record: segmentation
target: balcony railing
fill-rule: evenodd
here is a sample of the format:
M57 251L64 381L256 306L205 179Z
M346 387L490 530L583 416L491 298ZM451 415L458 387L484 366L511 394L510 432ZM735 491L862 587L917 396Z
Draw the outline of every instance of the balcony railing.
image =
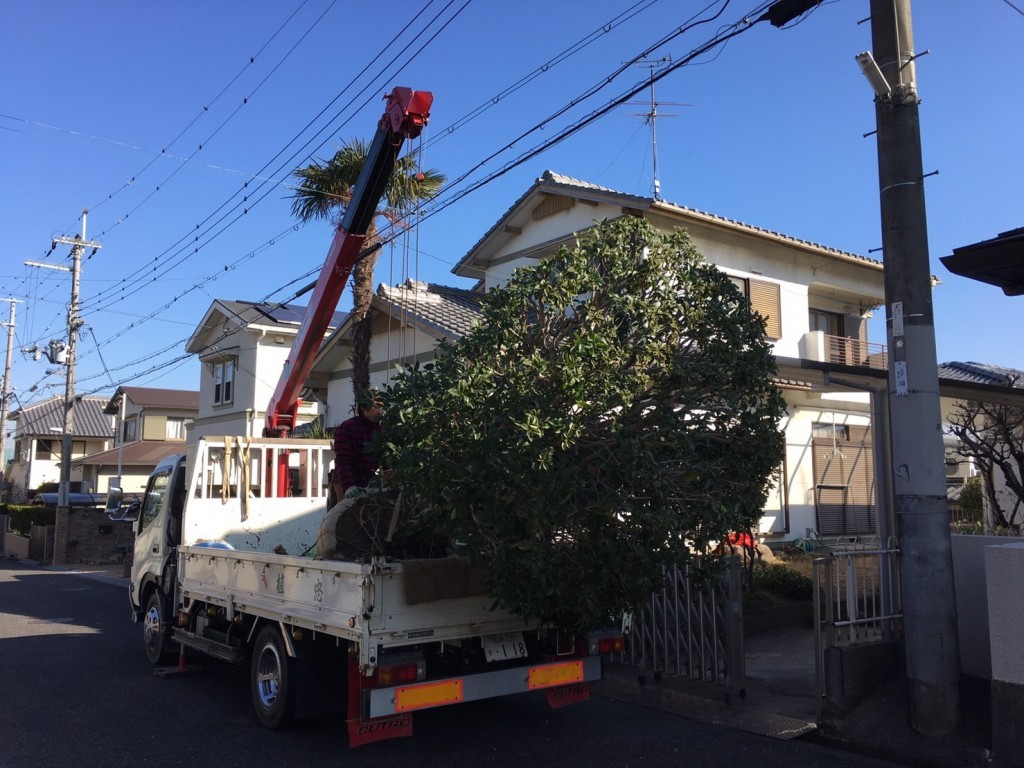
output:
M825 335L825 339L827 346L828 362L854 366L862 366L886 371L888 365L886 345L870 342L865 342L857 339Z
M804 358L850 366L865 367L881 370L886 370L888 366L887 345L870 342L865 342L858 339L828 335L818 331L805 334L801 346L801 354Z

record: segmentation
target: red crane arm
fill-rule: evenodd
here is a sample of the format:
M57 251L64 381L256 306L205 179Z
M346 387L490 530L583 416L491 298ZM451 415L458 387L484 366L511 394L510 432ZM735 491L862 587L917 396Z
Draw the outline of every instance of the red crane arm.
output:
M433 98L431 93L398 87L387 96L387 104L365 162L314 289L313 294L266 413L265 436L286 437L295 426L298 409L302 402L300 396L351 271L358 260L369 227L392 174L404 139L418 136L427 122Z

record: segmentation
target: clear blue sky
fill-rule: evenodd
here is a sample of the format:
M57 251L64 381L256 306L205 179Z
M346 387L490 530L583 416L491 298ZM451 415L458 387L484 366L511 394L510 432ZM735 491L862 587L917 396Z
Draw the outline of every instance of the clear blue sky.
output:
M68 264L66 246L46 256L53 236L78 233L80 211L89 208L87 236L104 246L82 266L82 313L88 326L79 351L78 392L112 391L113 383L197 389L196 360L172 363L214 298L285 300L321 266L332 234L325 223L293 228L288 171L336 150L340 138L371 137L382 107L379 96L396 84L435 92L423 163L472 184L519 157L646 77L648 70L634 65L563 116L550 117L638 55L676 61L755 9L755 2L563 0L362 3L325 0L178 1L170 2L41 0L10 5L0 36L5 76L0 90L0 220L4 237L0 297L16 297L18 347L62 337L70 286L67 274L24 267L26 259ZM876 155L872 95L853 58L871 45L868 0L833 0L788 30L760 23L719 49L661 79L655 95L670 116L658 122L659 168L664 199L863 255L880 245ZM943 282L934 292L939 361L970 360L1024 369L1024 353L1017 339L1024 301L949 274L937 259L954 249L1024 224L1024 154L1020 137L1024 106L1024 2L930 0L913 4L916 51L932 51L917 61L925 171L940 171L926 181L932 270ZM377 281L397 282L404 276L469 287L449 270L545 168L629 193L651 194L652 152L642 106L620 106L583 130L431 216L379 260ZM17 352L11 379L21 404L64 390L46 362ZM651 48L692 18L720 12L719 18ZM885 342L880 311L871 330L872 341ZM592 32L593 40L570 57L561 55ZM491 106L469 123L461 119L483 104Z

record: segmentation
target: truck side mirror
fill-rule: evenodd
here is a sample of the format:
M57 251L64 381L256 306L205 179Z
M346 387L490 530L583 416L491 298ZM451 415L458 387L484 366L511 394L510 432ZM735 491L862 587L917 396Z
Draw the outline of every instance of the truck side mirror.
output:
M111 487L108 492L107 500L105 506L105 510L109 518L113 521L134 521L138 519L141 506L140 502L136 501L129 503L124 503L123 489L116 487Z

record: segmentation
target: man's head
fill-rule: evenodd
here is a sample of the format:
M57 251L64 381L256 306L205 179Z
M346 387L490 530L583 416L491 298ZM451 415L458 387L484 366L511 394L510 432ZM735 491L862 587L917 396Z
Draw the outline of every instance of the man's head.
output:
M358 398L356 402L358 413L372 421L377 421L384 415L383 403L379 392L371 388Z

